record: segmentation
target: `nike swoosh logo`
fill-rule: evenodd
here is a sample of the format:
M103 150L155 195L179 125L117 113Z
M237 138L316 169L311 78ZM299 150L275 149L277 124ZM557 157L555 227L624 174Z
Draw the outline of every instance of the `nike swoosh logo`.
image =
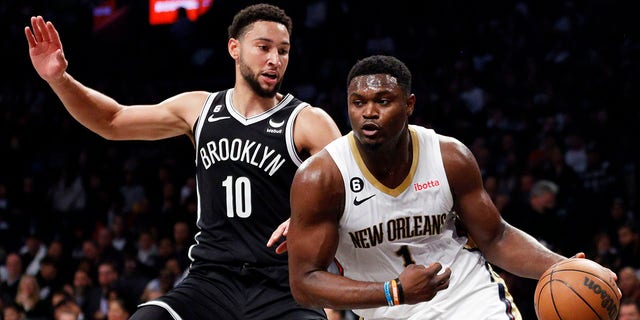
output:
M284 120L280 122L276 122L272 120L274 119L269 119L269 125L274 128L278 128L284 125L285 121Z
M356 198L354 198L353 204L356 206L358 206L368 200L375 196L375 194L374 194L370 196L360 200L359 201L356 196Z
M214 117L214 115L211 115L208 119L209 122L214 122L226 119L227 119L231 118L228 116L218 117Z

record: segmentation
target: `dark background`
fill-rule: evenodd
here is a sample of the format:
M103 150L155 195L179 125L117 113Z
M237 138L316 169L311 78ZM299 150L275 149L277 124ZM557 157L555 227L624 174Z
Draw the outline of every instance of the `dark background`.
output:
M293 20L291 59L282 89L328 111L345 134L350 129L346 118L345 77L353 62L370 54L392 54L405 61L413 73L413 89L418 101L412 122L458 138L473 150L492 196L508 221L528 231L528 226L516 224L519 205L525 205L529 189L535 181L550 180L559 186L558 200L547 226L559 232L545 240L552 249L569 256L581 250L595 257L594 235L605 231L619 247L610 212L613 205L622 203L626 221L635 224L638 190L638 84L640 44L636 11L632 10L632 1L441 1L323 1L271 1L285 9ZM38 234L45 243L61 238L70 249L81 238L90 238L97 227L109 226L113 215L125 215L133 238L142 230L154 230L156 237L170 232L167 225L176 220L195 221L188 205L178 200L179 191L193 174L194 150L185 136L152 143L139 141L107 142L75 122L32 68L23 29L33 14L54 22L61 35L70 72L77 79L125 104L156 103L182 91L201 90L216 91L233 86L234 66L226 50L227 28L235 12L252 1L216 0L211 9L178 38L172 25L149 26L145 1L118 1L122 16L102 30L92 31L92 9L97 1L79 0L36 1L6 0L0 4L0 47L3 65L0 89L0 256L20 249L28 234ZM78 180L85 195L85 204L67 211L54 209L56 183L68 184ZM132 172L145 192L145 209L138 212L124 209L122 190L127 172ZM584 170L574 170L565 159L575 140L583 142L582 154L592 159ZM69 234L74 228L86 231L77 239ZM639 255L630 264L640 268ZM167 201L175 204L167 211Z

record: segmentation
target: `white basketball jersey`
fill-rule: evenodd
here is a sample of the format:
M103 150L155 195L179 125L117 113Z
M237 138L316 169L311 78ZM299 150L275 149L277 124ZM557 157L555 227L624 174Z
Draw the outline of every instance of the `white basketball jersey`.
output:
M453 208L453 198L444 168L437 134L432 130L417 126L410 126L413 156L410 172L402 183L396 188L388 188L378 181L366 167L355 145L355 137L351 133L333 142L326 147L342 174L345 191L345 208L340 221L339 233L340 239L336 255L336 259L344 276L355 280L381 282L396 278L408 264L414 263L427 266L436 261L452 270L449 288L440 292L430 301L416 304L353 310L366 319L519 319L519 315L504 286L497 278L478 250L467 246L468 238L457 233Z

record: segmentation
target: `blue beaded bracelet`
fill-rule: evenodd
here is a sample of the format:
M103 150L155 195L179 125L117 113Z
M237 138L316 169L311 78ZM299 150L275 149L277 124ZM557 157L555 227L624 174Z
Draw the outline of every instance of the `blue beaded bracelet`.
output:
M394 306L393 298L392 298L390 290L390 281L386 281L384 284L384 291L387 302L389 306Z

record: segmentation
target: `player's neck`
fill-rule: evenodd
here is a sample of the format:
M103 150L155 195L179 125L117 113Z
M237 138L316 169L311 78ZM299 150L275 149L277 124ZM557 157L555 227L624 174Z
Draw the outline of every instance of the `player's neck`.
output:
M237 84L233 89L232 98L232 103L234 108L238 113L247 118L260 114L272 108L283 99L283 95L279 93L274 96L273 98L263 97L257 94L249 87Z
M410 172L413 158L413 151L411 137L407 131L391 148L383 148L376 150L372 150L360 147L359 150L365 164L375 178L389 188L394 188L401 184Z

